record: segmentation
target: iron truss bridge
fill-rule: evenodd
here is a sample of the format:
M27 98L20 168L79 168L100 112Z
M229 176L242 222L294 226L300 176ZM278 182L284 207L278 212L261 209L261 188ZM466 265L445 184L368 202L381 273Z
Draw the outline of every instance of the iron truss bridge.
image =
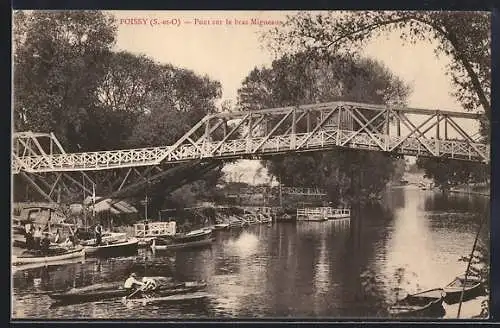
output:
M325 103L248 111L208 114L173 145L133 149L72 153L67 153L53 133L18 132L13 135L12 173L30 179L39 190L41 185L32 179L43 174L53 174L55 182L43 182L45 195L51 197L58 180L65 180L89 192L93 181L87 174L108 170L127 169L125 176L120 178L118 191L123 188L126 180L132 175L138 175L140 179L147 180L149 176L160 176L167 166L184 162L191 171L194 164L241 158L265 158L280 154L308 152L332 149L355 149L385 152L400 155L411 155L489 163L490 157L490 145L476 140L468 131L472 123L486 119L482 114L411 108L404 108L349 102Z

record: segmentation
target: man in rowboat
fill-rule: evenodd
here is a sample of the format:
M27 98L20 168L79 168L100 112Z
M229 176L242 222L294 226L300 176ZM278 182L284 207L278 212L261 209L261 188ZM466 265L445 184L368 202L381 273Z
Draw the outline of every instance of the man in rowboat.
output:
M138 289L141 288L141 289L145 287L145 284L137 279L137 277L136 273L132 272L125 282L124 284L124 288L128 290L130 292L134 292Z

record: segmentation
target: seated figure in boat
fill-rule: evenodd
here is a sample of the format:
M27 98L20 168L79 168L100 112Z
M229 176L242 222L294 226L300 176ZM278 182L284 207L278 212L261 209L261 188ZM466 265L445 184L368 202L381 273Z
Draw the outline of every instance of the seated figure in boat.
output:
M60 244L62 247L67 248L74 248L76 244L75 239L73 235L69 235L64 242Z
M44 253L48 253L51 242L49 236L50 235L46 232L45 232L42 239L41 238L40 244L40 248L43 254Z
M33 247L35 250L39 250L40 248L40 244L42 237L42 232L41 227L39 227L34 231L33 236L34 240L33 243Z
M134 292L136 290L145 286L145 284L137 279L137 275L133 271L127 279L124 284L124 288L130 291L130 292Z
M155 280L151 278L148 277L144 277L143 276L142 281L144 284L144 290L152 290L156 289L157 285Z

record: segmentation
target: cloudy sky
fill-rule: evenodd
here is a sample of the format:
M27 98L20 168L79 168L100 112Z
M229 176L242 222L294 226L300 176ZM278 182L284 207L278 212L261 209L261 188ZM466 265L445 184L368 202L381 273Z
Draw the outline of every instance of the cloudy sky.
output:
M235 20L241 21L255 18L269 20L284 20L286 15L293 12L275 11L160 11L113 11L118 23L118 37L115 50L124 50L137 54L143 54L161 63L170 63L177 66L190 69L199 74L205 74L222 83L223 91L223 99L236 100L237 90L248 73L256 66L260 67L269 65L273 59L272 54L263 48L259 40L259 34L265 28L253 25L235 25ZM412 86L413 92L408 100L411 107L461 111L461 107L450 94L452 89L445 71L449 58L437 58L433 52L434 46L426 41L414 45L402 44L397 32L369 43L364 50L365 55L376 59L383 63L394 73ZM245 160L245 170L241 180L251 182L255 175L253 171L258 165ZM221 20L221 25L203 24L207 20ZM170 21L175 25L160 25L160 21ZM226 20L232 21L231 25L226 24Z

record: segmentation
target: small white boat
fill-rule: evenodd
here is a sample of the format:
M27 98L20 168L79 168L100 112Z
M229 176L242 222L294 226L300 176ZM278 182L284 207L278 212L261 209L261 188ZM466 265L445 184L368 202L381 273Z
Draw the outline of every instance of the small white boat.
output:
M102 235L101 239L102 243L109 243L122 242L127 240L127 236L126 233L119 233L107 232ZM79 243L84 246L91 246L95 244L96 243L96 239L94 238L92 239L83 240Z
M12 265L18 265L34 263L39 263L43 264L51 262L82 257L86 256L85 255L85 249L80 246L70 250L61 249L59 254L55 253L52 255L42 255L37 252L32 252L26 251L25 254L20 255L12 257Z
M138 247L138 238L131 238L123 241L120 241L108 243L104 243L98 246L92 245L85 245L84 248L87 255L109 255L116 254L120 255L123 253L133 252L137 251Z
M37 268L44 267L61 266L78 263L83 263L86 261L85 256L81 256L73 258L60 260L55 260L44 263L31 263L14 265L12 268L12 272L22 271Z
M217 231L218 230L230 229L229 228L229 224L227 223L219 223L215 224L211 227L212 229Z

